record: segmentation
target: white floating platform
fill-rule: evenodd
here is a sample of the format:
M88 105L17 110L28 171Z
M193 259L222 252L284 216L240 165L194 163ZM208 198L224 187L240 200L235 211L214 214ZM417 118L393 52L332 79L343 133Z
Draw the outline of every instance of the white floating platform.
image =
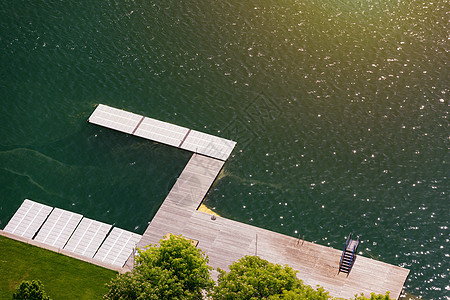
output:
M97 259L103 262L112 264L118 266L123 267L123 266L131 254L137 243L138 243L142 236L119 228L115 227L113 229L101 246L97 253L95 254L94 259Z
M51 213L47 220L39 231L34 240L59 248L63 248L79 223L83 216L79 214L71 212L57 208L55 208Z
M231 153L236 144L236 142L211 135L200 132L199 131L191 130L189 134L186 137L180 148L186 150L205 155L211 157L226 161Z
M100 104L95 110L89 118L89 122L100 125L123 132L131 134L135 129L139 123L142 119L142 116L129 112L128 112Z
M22 204L8 223L4 229L4 231L20 236L28 238L33 238L36 233L42 225L52 210L53 208L49 206L32 201L26 198Z
M112 226L108 224L87 218L83 218L65 246L64 249L87 257L92 258L95 254L103 241L110 230Z
M129 112L104 105L100 103L90 117L88 122L109 128L172 146L226 161L236 144L236 142L211 135L169 123L146 117Z
M144 118L144 119L135 132L135 135L144 138L166 144L175 147L179 147L182 142L184 138L188 133L189 129L180 126L149 118Z

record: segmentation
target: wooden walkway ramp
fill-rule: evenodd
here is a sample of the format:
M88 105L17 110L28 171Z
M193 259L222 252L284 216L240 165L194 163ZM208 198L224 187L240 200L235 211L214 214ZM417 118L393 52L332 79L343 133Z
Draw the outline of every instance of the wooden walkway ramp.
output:
M193 154L191 158L173 187L149 225L137 247L141 247L159 242L160 239L168 233L181 234L180 230L185 227L187 223L196 212L201 203L222 167L225 162L197 154ZM192 237L184 234L183 235L189 238Z

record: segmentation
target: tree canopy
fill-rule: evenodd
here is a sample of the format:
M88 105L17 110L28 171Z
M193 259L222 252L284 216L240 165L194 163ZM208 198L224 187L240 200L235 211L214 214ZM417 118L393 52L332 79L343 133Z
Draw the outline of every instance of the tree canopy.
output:
M38 280L32 280L30 281L22 281L20 285L18 287L12 298L14 299L39 300L48 300L52 299L50 297L46 295L43 284Z
M109 291L104 298L110 300L125 299L202 299L202 295L208 295L210 299L217 300L228 299L247 300L260 299L283 300L328 300L334 299L321 286L316 289L304 284L297 276L297 272L290 267L271 263L256 256L246 256L229 266L230 272L218 269L219 275L215 285L209 274L212 268L208 266L208 259L203 252L181 236L171 236L166 240L161 240L159 245L152 245L143 250L138 250L139 254L136 258L136 266L131 272L119 275L108 284ZM370 300L389 300L389 292L385 295L378 295L372 294ZM369 299L362 296L355 296L352 300L365 300Z
M136 265L132 271L128 273L119 275L108 284L109 292L105 295L105 299L202 299L202 291L209 291L214 284L209 272L212 268L208 266L208 259L201 250L192 245L189 241L182 237L170 235L167 240L161 240L159 245L152 245L143 250L138 250L139 254L135 259Z
M368 298L361 294L360 296L355 296L354 300L391 300L391 298L389 296L389 292L385 292L387 293L385 295L379 294L371 293L371 296L372 297Z
M296 273L291 267L271 263L256 256L246 256L230 265L230 272L219 270L218 280L213 292L209 295L214 299L329 299L328 293L322 289L316 290L303 284L301 280L297 278Z

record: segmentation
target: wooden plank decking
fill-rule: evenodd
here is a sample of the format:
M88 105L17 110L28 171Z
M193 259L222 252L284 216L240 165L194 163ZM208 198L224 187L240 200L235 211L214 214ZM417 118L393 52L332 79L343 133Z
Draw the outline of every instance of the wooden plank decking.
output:
M249 225L216 216L214 220L209 214L196 210L205 196L210 186L221 168L218 160L194 154L171 191L153 219L139 242L138 247L142 248L150 244L156 244L168 233L179 235L198 241L198 246L208 255L211 267L227 269L230 264L246 255L256 255L275 263L286 264L299 271L298 277L307 284L314 287L318 285L322 286L334 296L348 298L356 294L363 293L368 296L373 292L383 294L389 290L392 298L398 298L408 275L409 270L364 257L359 255L348 278L344 273L337 274L341 251L328 247L308 242Z
M154 217L137 246L141 247L151 244L157 243L164 236L169 233L178 235L182 233L180 230L185 227L192 216L196 211L225 162L198 154L193 154L191 158L178 179ZM190 235L183 234L189 239Z
M182 214L179 207L165 207L152 221L142 238L140 245L155 244L168 232L179 234L198 241L198 246L208 255L211 267L227 269L230 264L246 255L256 255L274 263L286 264L299 271L298 277L311 286L321 285L334 296L348 298L363 292L367 297L372 292L383 294L389 290L391 297L395 299L399 297L409 271L405 269L361 256L358 256L349 277L342 273L338 274L338 268L341 251L328 247L304 241L299 241L298 239L217 216L214 221L209 214L198 211ZM170 220L176 215L176 223Z

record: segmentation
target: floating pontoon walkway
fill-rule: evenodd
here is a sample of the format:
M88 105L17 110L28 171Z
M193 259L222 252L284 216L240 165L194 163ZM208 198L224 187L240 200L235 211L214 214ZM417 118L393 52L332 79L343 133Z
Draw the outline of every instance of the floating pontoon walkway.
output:
M112 226L108 224L87 218L83 218L79 225L73 233L70 239L67 243L64 248L69 251L92 258L96 253L102 243L105 239Z
M95 255L94 258L113 265L123 266L132 253L133 250L138 242L142 236L119 228L115 227L106 239L103 244Z
M3 230L7 232L19 236L26 238L33 238L48 216L51 212L53 208L49 206L42 204L26 199L22 204Z
M107 224L86 218L79 214L57 208L55 208L26 199L22 204L1 233L6 236L40 246L55 251L86 260L92 263L100 265L112 269L121 270L127 261L132 255L137 243L142 236L116 227L110 232L112 225Z
M54 208L47 220L43 224L41 228L34 239L39 242L41 242L57 248L64 248L64 247L82 218L83 216L75 213L57 208Z
M187 128L153 119L115 108L100 104L97 107L90 117L88 122L106 127L154 141L222 160L227 160L236 143L235 142Z

